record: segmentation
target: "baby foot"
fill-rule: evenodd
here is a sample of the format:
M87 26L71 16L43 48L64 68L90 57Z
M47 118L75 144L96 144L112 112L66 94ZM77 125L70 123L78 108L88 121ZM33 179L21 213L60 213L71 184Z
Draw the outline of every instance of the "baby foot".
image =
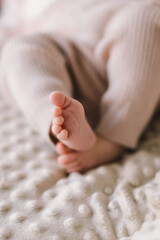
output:
M84 109L81 103L78 101L67 96L63 93L61 92L55 91L50 94L49 98L51 103L54 105L53 110L52 131L62 143L72 149L80 151L84 151L87 150L93 146L95 142L96 138L94 133L87 121L85 117Z
M100 138L97 138L96 144L90 149L86 151L81 152L79 151L74 151L69 148L61 143L62 142L57 143L56 147L57 153L61 154L60 155L57 159L57 160L60 165L65 171L69 173L74 172L83 172L89 169L93 168L102 164L112 162L110 161L116 160L118 156L119 156L123 153L125 149L122 147L112 143L104 140Z

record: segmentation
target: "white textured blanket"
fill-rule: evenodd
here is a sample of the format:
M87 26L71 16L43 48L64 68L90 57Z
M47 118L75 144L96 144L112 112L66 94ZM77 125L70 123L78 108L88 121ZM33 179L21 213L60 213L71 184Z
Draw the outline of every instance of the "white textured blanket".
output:
M19 240L99 240L160 240L160 124L158 116L154 118L151 125L142 140L138 150L134 153L129 153L119 162L108 165L104 165L88 172L82 175L78 173L73 173L68 176L59 168L55 160L56 158L51 149L41 140L39 136L32 131L21 114L8 106L0 96L0 240L6 239Z

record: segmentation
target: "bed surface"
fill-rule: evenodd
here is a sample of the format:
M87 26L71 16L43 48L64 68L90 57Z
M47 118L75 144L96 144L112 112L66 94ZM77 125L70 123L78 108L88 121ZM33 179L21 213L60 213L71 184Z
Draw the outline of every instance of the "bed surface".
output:
M120 162L101 166L89 171L85 174L73 173L68 176L60 169L56 162L56 156L50 147L43 142L39 136L29 126L23 116L14 109L8 106L0 95L0 240L6 239L17 240L114 240L160 240L160 123L158 113L154 118L142 139L137 152L127 153Z

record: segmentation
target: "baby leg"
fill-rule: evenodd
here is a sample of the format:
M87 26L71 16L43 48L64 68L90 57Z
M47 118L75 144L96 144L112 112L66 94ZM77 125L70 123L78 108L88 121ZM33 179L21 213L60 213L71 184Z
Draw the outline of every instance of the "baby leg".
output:
M67 172L82 171L113 160L123 153L124 148L119 146L135 148L142 132L151 118L156 108L160 98L160 69L159 65L160 61L160 11L157 5L134 2L118 12L110 21L106 30L106 35L99 44L97 49L97 53L107 65L107 71L109 79L109 86L101 100L101 120L96 131L102 138L98 137L95 146L84 152L73 151L67 148L60 143L57 144L57 150L60 154L58 160L61 165Z
M47 139L49 134L51 140L55 142L55 136L66 145L77 150L85 150L90 148L95 142L95 135L88 123L85 116L83 107L81 103L71 98L72 91L72 87L66 67L66 61L65 56L57 44L51 36L45 35L38 35L36 36L25 36L16 38L10 41L5 47L2 54L1 71L3 91L6 98L11 104L14 103L23 113L33 127ZM53 128L51 125L51 106L54 105L53 122ZM49 94L50 96L51 105L49 102Z
M52 117L51 110L52 105L49 102L49 94L53 91L61 91L69 96L72 96L72 87L66 67L66 61L63 55L59 50L52 37L47 35L36 35L32 36L23 36L14 38L7 43L2 52L0 70L0 81L3 88L3 92L7 100L9 98L10 103L14 102L14 103L23 113L35 130L37 130L49 143L50 141L48 135Z
M160 97L160 15L160 9L158 5L147 2L136 1L130 3L124 8L115 14L108 24L106 30L105 35L97 47L96 52L106 64L109 81L109 87L103 97L101 102L102 116L97 131L101 136L121 145L131 148L135 148L137 146L138 140L151 118L158 105Z

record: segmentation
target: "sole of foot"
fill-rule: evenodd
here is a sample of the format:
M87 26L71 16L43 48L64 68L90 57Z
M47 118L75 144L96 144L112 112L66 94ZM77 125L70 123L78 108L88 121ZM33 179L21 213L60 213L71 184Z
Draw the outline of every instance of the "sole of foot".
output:
M52 133L65 145L70 148L74 150L83 151L85 151L89 149L95 144L96 138L94 133L87 121L85 117L85 113L82 104L78 101L70 97L69 97L63 93L58 91L55 91L50 94L49 99L51 103L52 105L53 103L52 116L53 116L52 123Z

